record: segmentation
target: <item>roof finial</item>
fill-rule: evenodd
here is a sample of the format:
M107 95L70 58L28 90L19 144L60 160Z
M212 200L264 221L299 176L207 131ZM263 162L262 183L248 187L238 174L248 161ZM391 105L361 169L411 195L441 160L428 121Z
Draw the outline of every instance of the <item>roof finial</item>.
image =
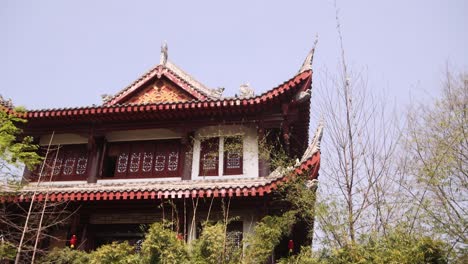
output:
M301 67L299 71L299 73L301 73L308 70L312 70L312 66L313 58L315 50L318 40L318 35L316 35L313 47L312 48L308 54Z
M164 41L161 47L160 61L160 65L165 65L167 61L168 55L168 48L167 43L168 42Z

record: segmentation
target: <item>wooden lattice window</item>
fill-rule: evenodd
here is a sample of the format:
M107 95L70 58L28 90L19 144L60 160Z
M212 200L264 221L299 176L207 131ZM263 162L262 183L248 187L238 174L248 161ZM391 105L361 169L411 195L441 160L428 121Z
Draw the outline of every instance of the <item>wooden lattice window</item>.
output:
M218 175L219 153L219 137L214 138L202 139L200 149L200 165L199 176L214 176Z
M51 176L53 180L81 180L86 179L88 168L88 153L86 147L83 143L79 145L71 145L51 146L45 162L45 166L41 176L43 176L42 180L49 180ZM39 165L35 172L37 179L41 169ZM45 156L45 151L41 154Z
M243 174L243 141L241 136L237 136L233 137L226 137L224 140L224 175L238 175Z
M166 140L164 141L143 141L123 143L117 143L110 147L108 156L112 154L115 158L115 165L114 176L118 178L130 178L153 177L174 177L179 176L180 166L181 168L180 155L180 140ZM108 177L111 175L106 175L104 176Z

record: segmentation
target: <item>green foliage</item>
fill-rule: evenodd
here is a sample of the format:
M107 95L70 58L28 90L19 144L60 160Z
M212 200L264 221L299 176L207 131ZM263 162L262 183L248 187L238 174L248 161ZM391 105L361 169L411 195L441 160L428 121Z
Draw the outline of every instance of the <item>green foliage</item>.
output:
M33 137L27 137L20 139L20 137L22 130L17 126L26 122L26 120L4 111L0 111L0 159L5 161L9 164L18 166L19 164L24 163L28 168L32 169L33 167L41 162L41 157L35 152L38 150L38 146L33 143Z
M309 186L313 184L307 181L307 179L303 177L293 177L289 182L285 184L280 186L279 191L283 194L284 198L291 206L291 208L297 212L297 216L302 220L310 227L311 231L315 216L316 192L316 186ZM310 236L313 234L307 234Z
M142 263L154 264L159 263L165 264L166 263L189 263L189 254L186 247L185 241L179 240L177 237L177 233L171 230L171 223L165 222L161 223L157 222L152 224L147 233L144 241L142 244Z
M225 228L222 223L218 223L214 225L209 225L205 223L200 238L195 241L193 249L193 256L196 263L207 263L212 264L221 263L224 249L225 232Z
M14 260L14 259L16 255L16 247L12 244L6 241L1 241L0 244L0 260Z
M271 168L290 168L294 166L295 160L290 157L286 152L286 151L282 146L281 140L277 137L269 140L267 139L271 136L269 134L264 136L263 139L258 141L259 159L268 160L269 164L270 164Z
M334 249L332 255L327 259L327 263L335 264L348 263L411 263L418 264L429 263L438 264L447 263L446 255L447 251L446 245L440 241L434 240L428 237L419 237L397 232L393 233L386 237L370 237L359 243L351 243L341 248Z
M429 237L419 236L413 236L397 231L390 234L386 237L372 235L361 239L357 242L350 242L342 247L324 249L320 252L312 254L309 248L303 247L300 253L296 255L281 259L278 263L281 264L299 263L320 264L344 264L351 263L374 264L399 263L400 264L441 264L449 262L446 257L447 251L447 245L441 241L435 240Z
M300 253L296 255L293 255L289 257L280 259L277 263L280 264L319 264L324 262L322 261L317 257L312 256L311 249L308 247L302 247Z
M408 187L413 199L418 202L414 211L419 218L422 226L431 226L431 232L435 235L451 242L456 251L462 254L464 249L468 248L468 213L466 199L468 188L467 166L468 162L468 83L462 74L458 79L447 72L447 79L441 96L432 105L422 104L408 116L409 121L406 135L408 156L410 173L415 183ZM415 187L422 192L417 193L412 191ZM420 217L423 213L425 217Z
M90 255L84 251L78 250L74 250L66 247L61 249L55 248L45 256L38 261L38 263L43 264L85 264L89 263L90 259Z
M247 235L246 242L247 246L245 250L244 263L262 263L266 261L274 249L276 245L278 245L283 235L288 235L292 227L296 220L296 211L289 211L280 216L266 216L255 226L253 234Z
M223 223L219 222L213 225L209 225L209 223L205 223L200 237L194 242L192 250L191 261L193 263L197 263L201 264L206 263L210 264L225 263L240 263L240 259L242 254L242 246L235 245L230 237L230 234L225 232L227 226Z
M99 248L95 251L90 254L90 264L127 264L136 263L138 260L138 256L134 253L135 249L126 242L121 243L113 242L112 244L104 245Z

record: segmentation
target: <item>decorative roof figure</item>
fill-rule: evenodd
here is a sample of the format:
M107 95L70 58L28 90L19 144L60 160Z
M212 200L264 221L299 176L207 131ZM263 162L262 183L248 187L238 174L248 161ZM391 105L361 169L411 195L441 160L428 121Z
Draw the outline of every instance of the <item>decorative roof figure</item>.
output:
M219 87L215 89L214 88L211 95L216 98L222 98L222 95L225 89L224 87Z
M239 89L240 92L239 95L240 98L249 98L254 96L254 90L247 82L246 84L242 84Z
M9 109L13 109L13 103L11 98L7 99L4 99L0 94L0 106L3 106Z
M110 100L111 100L113 96L109 94L102 94L101 96L103 103L105 103Z
M166 65L166 64L168 57L168 48L166 40L162 45L161 48L160 61L160 65Z

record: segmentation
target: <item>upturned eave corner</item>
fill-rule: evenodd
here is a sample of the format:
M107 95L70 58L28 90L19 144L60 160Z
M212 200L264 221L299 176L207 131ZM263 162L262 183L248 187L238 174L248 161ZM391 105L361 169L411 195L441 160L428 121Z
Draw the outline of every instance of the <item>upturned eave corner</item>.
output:
M316 36L315 40L311 49L307 55L301 67L298 72L299 73L301 73L309 70L312 71L312 67L316 46L318 42L318 36Z

